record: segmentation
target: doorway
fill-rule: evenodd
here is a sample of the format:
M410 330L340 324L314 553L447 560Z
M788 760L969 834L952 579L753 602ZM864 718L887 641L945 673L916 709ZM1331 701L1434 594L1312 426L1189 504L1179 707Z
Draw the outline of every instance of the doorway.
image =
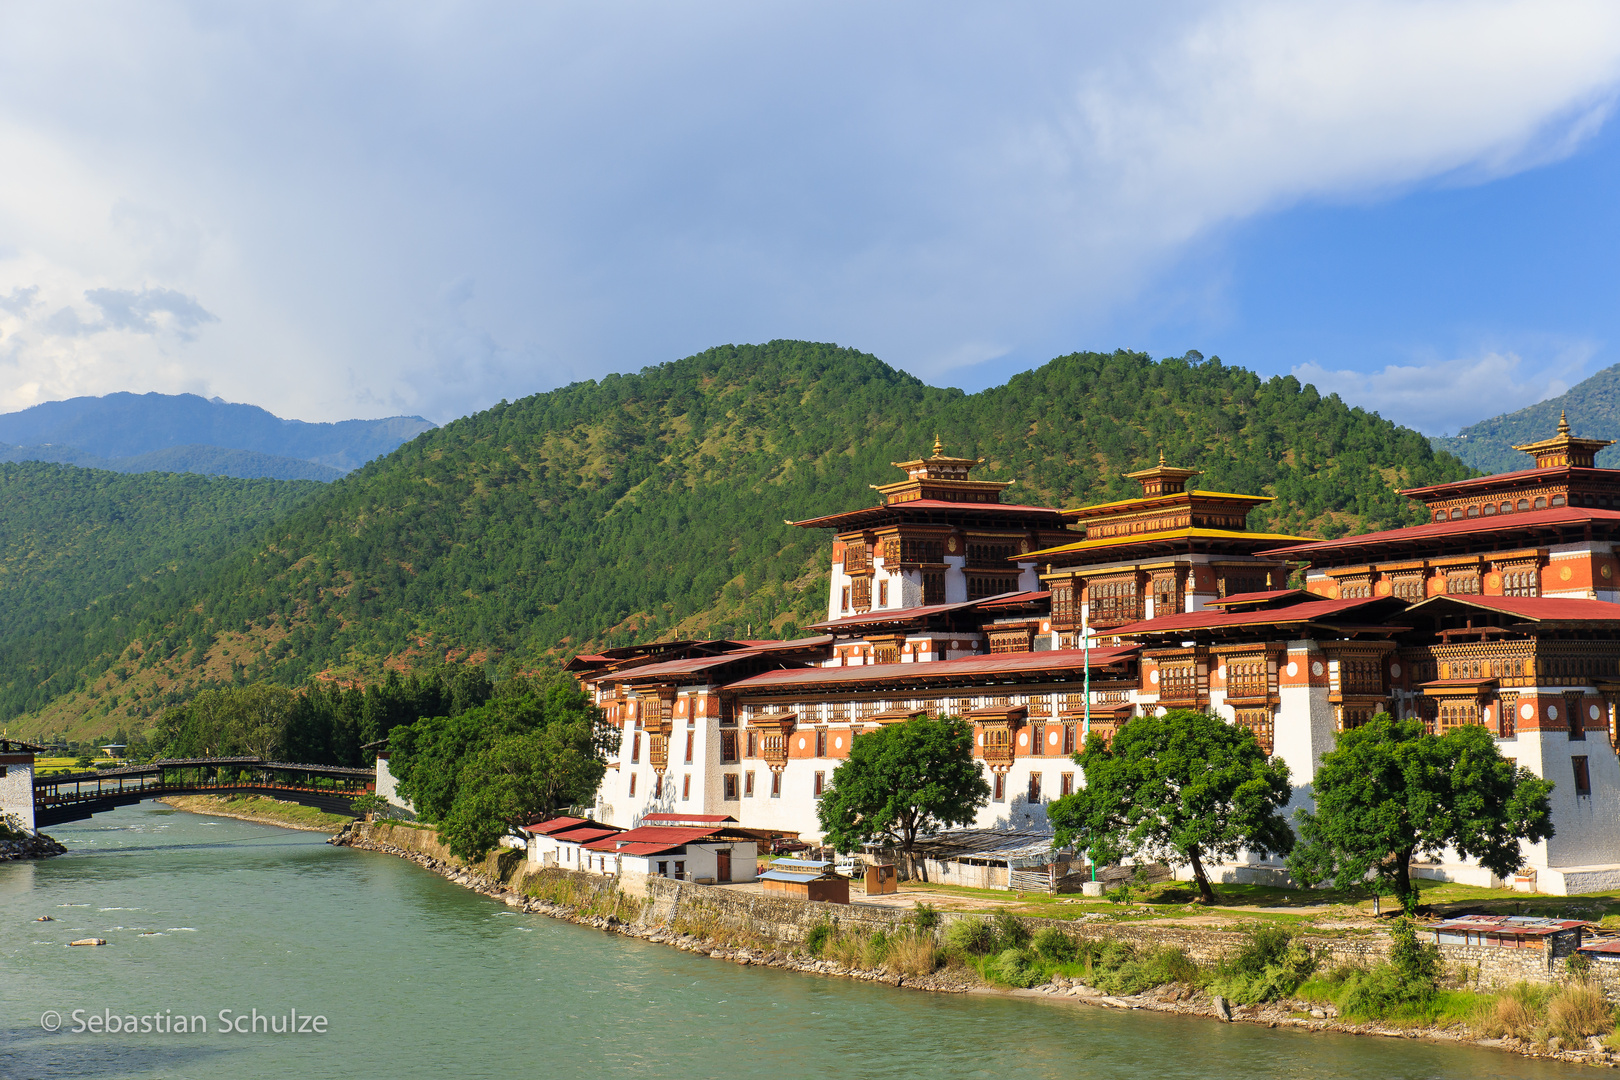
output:
M716 878L717 882L728 882L732 881L731 872L731 849L717 849L716 853L717 865L717 873Z

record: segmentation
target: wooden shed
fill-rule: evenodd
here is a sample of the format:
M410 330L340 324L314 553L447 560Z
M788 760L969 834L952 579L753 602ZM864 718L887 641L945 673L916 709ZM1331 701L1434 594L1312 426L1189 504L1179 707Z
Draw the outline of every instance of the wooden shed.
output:
M849 904L849 880L835 873L833 862L821 860L803 860L784 858L773 860L766 872L760 875L763 890L768 894L784 895L800 899L841 904Z

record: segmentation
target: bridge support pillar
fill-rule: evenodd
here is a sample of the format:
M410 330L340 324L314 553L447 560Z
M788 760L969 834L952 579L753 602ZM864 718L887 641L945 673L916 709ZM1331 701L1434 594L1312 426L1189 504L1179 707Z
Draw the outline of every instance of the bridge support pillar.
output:
M6 817L8 825L19 826L31 834L35 831L34 754L32 750L21 748L13 744L0 742L0 816Z

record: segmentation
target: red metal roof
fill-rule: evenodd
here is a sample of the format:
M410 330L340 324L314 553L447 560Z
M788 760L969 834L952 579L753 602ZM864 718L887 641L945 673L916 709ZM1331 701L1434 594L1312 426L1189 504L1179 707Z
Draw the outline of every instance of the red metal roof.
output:
M1011 607L1034 603L1048 599L1051 595L1050 590L1039 590L1012 594L989 600L979 601L979 607L983 609L994 609L1004 607Z
M701 673L746 659L755 659L771 653L829 645L832 641L831 636L798 639L790 642L777 642L766 645L753 646L718 655L661 662L610 673L604 678L624 680L662 679L668 677Z
M696 823L726 824L738 822L734 816L720 814L692 814L661 813L644 815L642 822L666 825L673 824Z
M1233 594L1221 599L1207 602L1206 607L1222 607L1262 603L1268 603L1286 598L1296 598L1301 601L1308 599L1310 594L1302 590L1292 589L1272 590Z
M1482 933L1491 936L1543 937L1585 927L1587 923L1580 920L1566 920L1521 916L1469 915L1443 922L1432 928L1437 931Z
M953 603L928 605L907 608L882 610L810 624L809 628L834 630L880 623L910 620L960 610L972 609L984 601L965 601ZM1008 596L1017 594L1004 594Z
M767 672L730 684L729 689L739 691L761 690L789 686L821 686L844 683L879 683L906 680L926 681L952 677L990 676L1045 671L1080 672L1085 668L1084 650L1071 649L1021 653L995 654L950 660L911 663L794 669ZM1135 645L1089 649L1091 668L1108 666L1136 652Z
M587 850L634 855L654 854L680 847L686 844L714 837L723 830L718 827L682 827L662 825L638 827L585 845Z
M1553 466L1526 469L1401 490L1400 494L1414 498L1429 494L1513 485L1526 480L1558 476L1589 477L1607 474L1606 478L1620 477L1620 470L1571 466Z
M980 514L1010 513L1016 515L1040 516L1049 518L1054 529L1062 529L1063 522L1062 511L1053 508L1018 504L958 502L928 499L916 499L901 502L881 504L789 523L797 526L810 528L835 526L841 522L877 514L913 511L946 511Z
M554 834L553 838L559 842L586 844L599 839L616 835L624 831L617 827L605 825L596 825L571 829L558 834Z
M524 831L546 835L550 835L573 828L592 823L585 819L564 816L550 819L543 822L535 823L524 827Z
M1318 600L1280 607L1229 612L1209 609L1166 616L1125 625L1098 632L1124 637L1189 630L1313 622L1334 617L1361 607L1389 602L1389 597L1356 599Z
M1444 539L1460 534L1509 532L1541 526L1573 525L1589 522L1620 523L1620 512L1600 509L1564 507L1553 509L1502 514L1491 517L1469 518L1354 535L1341 538L1266 550L1261 555L1283 557L1300 556L1370 545L1376 546L1417 540Z
M1533 597L1519 597L1448 594L1427 599L1413 606L1409 611L1416 612L1430 605L1449 602L1471 607L1502 612L1529 621L1569 622L1574 621L1620 621L1620 604L1585 598Z

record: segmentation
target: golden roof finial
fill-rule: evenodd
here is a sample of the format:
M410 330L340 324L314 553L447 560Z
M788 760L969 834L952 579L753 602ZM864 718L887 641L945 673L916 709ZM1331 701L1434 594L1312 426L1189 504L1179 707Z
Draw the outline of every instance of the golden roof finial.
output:
M939 435L936 433L933 449L933 457L942 457L944 448Z
M1164 452L1161 446L1159 453L1159 465L1163 467L1166 463L1166 460Z
M1565 410L1561 410L1560 421L1558 427L1558 433L1561 435L1566 435L1570 433L1570 428L1567 419L1567 414Z

